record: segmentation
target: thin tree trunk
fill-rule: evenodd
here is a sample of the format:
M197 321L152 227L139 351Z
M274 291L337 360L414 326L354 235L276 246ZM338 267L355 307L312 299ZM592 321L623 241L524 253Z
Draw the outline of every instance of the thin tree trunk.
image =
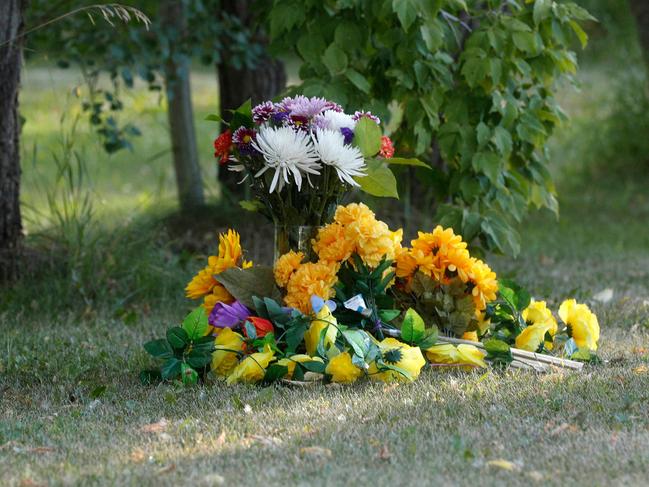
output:
M168 102L168 116L173 155L173 159L180 207L183 212L187 212L204 205L204 194L195 133L190 81L190 66L188 57L181 53L173 51L173 40L171 44L172 49L165 65L165 73L166 91ZM166 0L161 12L164 17L165 27L181 36L186 26L183 4L174 0Z
M630 8L633 15L634 16L637 29L639 41L646 65L649 67L649 2L646 0L630 0Z
M22 39L16 39L23 29L23 15L26 4L25 0L0 0L0 44L4 44L0 48L0 282L13 279L17 274L22 235L22 228L19 198L20 184L20 157L19 146L20 124L18 112L18 99L21 63Z

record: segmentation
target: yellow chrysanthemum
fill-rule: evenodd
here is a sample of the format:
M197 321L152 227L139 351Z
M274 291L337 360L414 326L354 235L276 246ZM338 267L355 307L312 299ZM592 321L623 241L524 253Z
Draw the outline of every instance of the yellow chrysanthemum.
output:
M265 375L266 369L274 357L274 353L268 344L266 347L263 352L257 352L248 356L237 365L227 379L227 383L231 384L239 382L253 383L261 381Z
M551 329L551 323L547 322L538 322L540 323L530 325L523 329L521 333L516 337L515 344L516 347L527 351L536 352L544 342L546 333Z
M579 304L573 299L562 302L559 311L559 316L568 328L570 334L579 348L585 348L592 351L597 350L597 343L599 339L600 331L598 320L595 314L584 304Z
M210 314L214 307L218 302L222 302L228 304L232 303L234 301L234 297L225 289L225 287L217 283L213 288L211 294L206 295L203 302L203 307L208 315Z
M314 356L316 354L318 342L319 342L322 331L327 328L326 334L324 338L324 344L326 349L331 347L335 342L338 331L336 318L332 314L329 308L325 304L316 315L316 319L311 322L309 329L305 332L304 339L307 352L310 356Z
M345 226L357 222L368 219L375 220L375 213L362 203L352 203L345 206L338 206L335 213L334 220L335 221Z
M302 354L298 354L278 360L280 361L276 362L280 365L287 366L288 370L286 377L292 379L295 369L297 363L301 363L315 361L323 363L323 360L319 357L311 357L310 355Z
M194 276L185 289L187 297L191 299L198 299L212 292L212 290L217 283L213 276L212 268L209 266L200 271Z
M368 235L364 236L357 241L357 251L363 262L372 267L378 266L382 259L394 260L401 249L401 243L403 232L402 228L392 233L384 222L378 222L381 224L373 226Z
M474 285L472 292L474 303L477 310L485 310L487 302L495 300L498 290L498 283L495 274L488 265L480 260L475 260L472 267L473 276L471 280Z
M345 237L345 229L338 221L325 226L319 230L316 239L312 241L313 248L320 260L336 262L342 262L347 260L351 255L354 250L355 245L354 241L350 240Z
M223 376L229 375L238 363L238 354L235 352L242 352L244 341L242 336L229 328L225 328L220 330L215 340L215 350L212 354L212 370L216 375Z
M242 256L242 249L240 243L240 236L236 231L229 229L226 234L219 234L219 244L218 253L220 258L224 260L234 262L233 267Z
M352 363L351 357L348 352L343 352L332 358L327 365L325 372L330 375L332 382L343 383L351 383L357 380L362 375L362 371Z
M438 344L428 348L425 352L427 357L431 363L444 364L455 364L465 366L468 368L477 367L486 368L487 364L484 360L486 353L473 345L463 344L456 346L449 344Z
M303 264L294 272L289 281L287 287L287 294L285 298L286 305L297 309L306 314L310 312L310 298L314 295L318 296L325 300L334 297L334 292L333 287L337 280L337 273L339 265L335 263L323 262L316 263L307 263Z
M274 276L277 284L281 287L286 287L292 275L299 267L305 255L301 252L295 252L291 250L287 253L283 255L275 262L274 269Z
M383 361L388 364L395 366L407 372L412 380L416 379L419 375L422 368L426 362L419 348L410 346L394 338L390 337L380 341L378 345L381 351ZM380 380L384 382L407 381L407 377L396 371L388 369L380 372L375 362L371 363L367 374L374 380Z

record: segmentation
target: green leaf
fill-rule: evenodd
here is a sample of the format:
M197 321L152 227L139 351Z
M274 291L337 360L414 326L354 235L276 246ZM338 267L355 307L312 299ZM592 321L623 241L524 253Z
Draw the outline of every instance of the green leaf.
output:
M381 141L382 133L380 128L374 121L367 117L362 117L357 123L354 130L354 143L361 151L365 157L371 157L377 154L381 148Z
M386 323L390 322L396 318L401 314L401 311L397 309L382 309L380 310L379 311L379 316L381 320L382 321Z
M489 151L485 151L483 152L479 152L474 155L472 162L473 167L476 171L484 173L494 185L502 185L501 164L501 157L496 153Z
M416 158L406 158L392 157L394 158L384 159L384 163L385 162L391 165L404 165L409 166L422 167L430 170L432 169L429 165L422 161Z
M348 68L345 72L345 76L361 91L366 94L370 92L371 86L365 77L360 73L352 68Z
M401 327L401 336L404 341L412 345L418 343L423 338L425 329L425 324L422 318L413 308L409 308L406 312Z
M343 336L352 348L354 351L354 353L361 357L365 357L365 356L369 350L370 342L368 335L364 332L360 330L350 330L341 331Z
M586 33L578 23L574 21L570 21L569 24L572 29L575 33L580 42L582 49L586 48L588 41L588 36Z
M509 345L503 341L493 338L491 338L484 341L483 344L487 353L487 359L491 361L494 365L503 366L507 366L513 359Z
M166 338L173 349L180 350L184 349L189 343L189 337L187 333L183 328L179 327L173 327L167 330Z
M437 327L433 327L426 330L422 338L417 345L423 350L425 350L431 347L437 343L438 337L438 331Z
M311 361L303 362L300 364L307 370L311 372L317 373L324 374L326 366L326 364L322 362L313 360L315 361Z
M173 356L173 351L169 343L166 339L159 339L151 341L144 344L144 349L151 355L156 358L165 359L169 358Z
M104 385L100 385L95 388L91 391L89 395L91 399L96 399L104 395L108 387Z
M203 336L207 333L209 326L208 321L208 317L203 307L199 306L192 311L184 320L181 327L187 332L187 335L190 340L194 340Z
M254 199L256 200L243 200L239 201L239 205L244 209L248 211L255 212L256 212L266 207L264 205L261 201Z
M551 14L552 4L552 0L535 0L533 11L533 20L536 25L540 24L543 20L547 19Z
M148 385L159 382L162 380L161 372L158 370L145 370L140 372L139 376L140 380L143 385Z
M305 33L305 34L301 36L297 43L297 49L299 53L305 61L313 63L319 63L326 48L326 44L322 36L318 34Z
M213 114L208 114L205 118L206 121L212 121L219 122L223 122L223 118L219 115L215 113L211 113Z
M269 18L271 38L275 38L284 32L288 31L297 25L300 25L304 20L305 14L302 2L293 2L283 1L275 4L273 8L270 11Z
M166 380L172 379L176 377L180 374L181 370L181 361L174 357L168 359L162 368L161 373L162 378Z
M496 126L494 132L492 139L497 149L501 155L507 157L511 154L513 145L511 136L510 132L501 126Z
M287 351L293 352L297 350L297 348L302 342L304 338L304 335L307 329L307 325L305 321L301 321L287 329L285 334L285 338L287 346Z
M340 74L344 72L348 65L348 58L346 53L336 44L332 43L325 51L322 57L322 61L332 75Z
M181 367L181 375L182 381L184 385L195 385L198 380L198 375L196 371L190 366L182 362Z
M285 377L288 373L288 366L282 365L276 363L269 366L266 370L262 383L263 385L267 385L272 383Z
M518 49L526 53L533 54L537 52L538 48L537 39L535 34L531 32L515 32L512 36L513 43Z
M383 165L380 161L375 161L367 160L366 176L354 178L362 190L371 195L379 197L390 197L398 199L397 182L391 170Z
M397 15L404 30L407 31L416 19L418 11L419 0L392 0L392 9Z
M513 227L509 226L500 216L492 215L481 222L481 230L491 241L495 248L507 254L515 256L519 254L520 250L520 237Z
M268 297L277 301L282 299L281 294L275 283L273 271L272 267L258 266L246 269L234 268L230 268L221 273L214 276L217 281L222 284L233 297L241 302L246 306L252 309L254 308L253 296L261 296Z
M484 122L480 122L476 128L477 136L477 140L479 148L483 148L489 140L491 136L491 130Z

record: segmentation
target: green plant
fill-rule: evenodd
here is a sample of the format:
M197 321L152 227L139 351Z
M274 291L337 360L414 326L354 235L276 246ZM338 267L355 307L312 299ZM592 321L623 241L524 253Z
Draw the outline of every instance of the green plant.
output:
M304 61L299 73L303 83L295 88L307 95L321 95L347 106L363 106L384 117L391 117L398 149L426 157L434 164L434 171L418 174L427 186L436 187L436 218L462 234L468 242L475 239L489 249L517 255L521 247L516 227L530 206L558 209L544 144L565 116L554 97L556 81L576 71L576 56L570 49L575 35L583 47L588 39L580 24L593 18L577 4L551 1L492 0L468 3L462 0L333 0L327 1L275 0L269 14L270 31L275 49L294 53Z

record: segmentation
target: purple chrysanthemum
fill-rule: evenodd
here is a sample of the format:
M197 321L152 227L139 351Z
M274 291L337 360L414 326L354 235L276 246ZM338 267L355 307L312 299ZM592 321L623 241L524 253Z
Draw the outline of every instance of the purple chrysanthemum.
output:
M338 104L334 102L330 101L327 101L325 107L323 111L332 110L336 112L343 112L343 108Z
M252 313L248 308L239 301L235 301L229 305L221 302L217 303L214 307L208 318L209 325L219 328L238 328Z
M233 134L232 138L232 142L236 145L238 150L240 154L249 156L257 153L252 144L256 137L256 130L241 126Z
M275 106L271 101L266 101L252 108L252 115L253 121L257 124L261 124L269 120L273 114L275 110Z
M286 120L286 124L296 130L300 130L308 132L310 127L309 120L308 118L304 116L294 115L290 115Z
M283 125L283 124L288 117L289 116L288 112L284 111L275 111L271 116L271 121L277 125Z
M344 140L344 144L347 145L351 143L354 137L354 133L353 130L347 127L342 127L339 131L343 134Z
M366 117L374 121L377 125L380 124L380 119L369 111L356 111L353 116L352 115L353 120L357 121L362 118Z
M294 116L306 117L308 120L321 113L332 103L323 98L314 97L308 98L302 95L299 95L292 98L288 97L283 99L280 105Z

